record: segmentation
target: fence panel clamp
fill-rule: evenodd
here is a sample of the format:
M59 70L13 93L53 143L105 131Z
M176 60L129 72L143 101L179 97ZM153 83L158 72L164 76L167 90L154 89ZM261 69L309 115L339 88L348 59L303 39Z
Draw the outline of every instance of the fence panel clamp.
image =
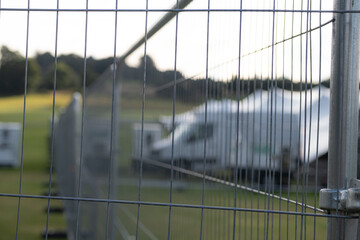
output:
M360 179L351 179L350 184L350 188L338 190L339 189L331 189L327 188L325 189L321 189L320 192L319 207L324 210L330 211L335 210L341 211L347 213L353 213L357 212L360 213Z

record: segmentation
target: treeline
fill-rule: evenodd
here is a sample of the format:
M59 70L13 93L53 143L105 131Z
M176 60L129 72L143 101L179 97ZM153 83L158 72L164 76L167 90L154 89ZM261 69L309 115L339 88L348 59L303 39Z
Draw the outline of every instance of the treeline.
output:
M239 79L235 76L229 81L224 81L216 80L209 78L207 82L205 78L190 79L186 79L181 72L176 72L177 85L176 88L176 95L177 99L185 101L204 101L207 87L208 97L213 99L230 98L236 99L237 95L237 86L238 88L241 99L259 89L267 90L276 87L282 89L297 91L301 91L307 89L318 86L318 83L295 82L285 78L277 79L273 80L256 78L252 79ZM146 64L146 85L152 87L152 93L158 97L167 98L172 98L174 93L173 85L175 76L174 71L159 71L151 58L147 55ZM125 82L133 81L144 82L144 59L141 58L137 67L130 67L125 64L121 65L120 78ZM322 86L330 88L330 80L320 82Z
M28 59L28 64L26 64L26 58L19 53L11 50L5 46L3 46L0 51L0 95L9 95L22 94L24 93L26 65L27 67L27 90L34 92L36 91L53 90L55 57L49 53L38 53L33 57ZM61 90L79 90L82 85L84 73L84 62L83 58L73 54L67 55L60 55L57 60L56 89ZM113 58L108 58L97 60L91 57L87 59L86 80L86 84L89 85L97 79L113 61Z
M35 92L53 89L55 62L54 56L48 52L44 53L38 53L33 57L28 59L28 64L26 64L26 58L16 51L11 50L4 45L0 51L0 95L24 94L25 78L26 65L27 67L27 90ZM56 90L80 90L83 84L84 72L84 59L74 54L58 55L56 66ZM112 57L101 59L96 59L89 57L86 61L86 86L91 84L115 61ZM173 79L174 71L167 71L163 72L158 70L150 57L147 57L147 69L148 77L147 81L149 85L159 86L167 83ZM144 59L141 58L137 67L130 67L123 63L121 65L121 69L119 78L125 81L143 81L144 72ZM183 77L179 71L176 76Z
M272 81L268 79L240 79L240 82L235 75L232 80L226 82L212 79L208 79L207 85L208 96L212 98L236 98L237 87L242 98L258 89L262 89L266 90L275 87L297 91L316 86L316 84L295 83L287 79L279 79ZM24 94L25 66L25 58L17 52L11 50L4 46L1 48L0 63L0 95ZM33 57L28 59L27 70L27 86L29 91L37 91L52 90L54 81L54 56L49 53L38 53ZM81 90L84 75L84 60L82 57L72 54L58 56L56 78L56 89L61 90ZM153 94L159 97L166 98L173 98L173 93L174 71L159 71L151 57L146 56L146 84L153 89ZM182 73L178 71L176 75L178 83L176 88L178 100L188 101L199 100L205 96L206 79L186 79ZM112 57L97 60L91 57L86 60L86 86L92 83L114 62ZM141 58L137 67L131 67L122 62L120 66L119 79L124 82L143 82L144 78L144 58ZM329 81L321 82L321 84L329 87Z
M208 79L207 88L208 99L220 99L225 98L236 99L238 93L241 99L259 89L267 90L274 88L297 91L302 91L314 87L319 86L319 84L301 83L295 83L288 79L279 79L271 81L268 79L248 79L246 80L242 79L238 80L235 76L231 81L226 82L220 81L215 81L211 79ZM206 79L197 79L195 80L187 79L176 85L176 95L179 100L186 101L202 101L205 99L206 91ZM173 90L172 86L165 88L158 88L155 95L165 98L173 98ZM321 82L321 85L330 88L330 80Z

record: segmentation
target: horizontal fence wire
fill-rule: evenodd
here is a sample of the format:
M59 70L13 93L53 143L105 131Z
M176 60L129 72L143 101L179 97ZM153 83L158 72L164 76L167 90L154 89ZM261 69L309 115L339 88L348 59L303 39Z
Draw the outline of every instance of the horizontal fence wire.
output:
M294 204L299 204L297 205L303 206L304 205L300 203L287 198L267 193L266 192L255 189L245 186L240 185L236 185L232 182L230 182L210 176L204 175L200 173L181 168L149 159L143 159L143 162L146 163L164 168L171 169L175 171L183 173L192 176L214 182L229 186L234 187L261 195L268 196L268 195L274 198ZM323 213L325 213L325 211L321 209L312 206L306 205L305 206L305 207Z
M360 10L315 10L317 9L311 10L302 10L296 9L292 10L284 9L130 9L132 8L126 9L94 8L84 9L86 8L58 8L60 9L52 8L9 8L1 7L0 11L26 11L43 12L41 11L50 12L58 12L56 11L63 12L161 12L205 12L247 12L254 13L252 12L269 13L323 13L327 14L340 13L360 13Z
M331 14L338 13L358 14L360 11L326 10L310 1L296 5L294 1L282 1L245 3L208 1L208 8L192 8L195 1L176 1L174 8L151 8L147 0L145 8L120 8L117 0L114 8L91 8L86 0L86 8L63 8L58 0L56 8L32 8L29 0L26 8L6 7L0 2L0 20L7 13L27 12L26 54L20 152L19 191L0 188L0 200L18 199L15 238L21 240L28 211L26 203L36 200L46 200L46 221L44 227L44 238L48 239L53 226L62 226L68 239L265 239L320 238L325 236L326 219L358 219L358 216L330 213L318 207L318 192L326 183L323 176L326 172L328 129L330 92L324 74L323 42L322 32L337 20ZM53 64L51 113L49 123L49 160L46 194L24 190L31 168L27 168L26 136L29 126L27 116L32 113L28 104L29 44L31 17L34 12L56 13L55 47ZM81 84L81 93L75 93L60 112L56 105L60 89L58 89L61 71L58 48L60 13L85 13ZM105 13L113 16L113 50L112 63L92 83L88 83L91 69L88 33L92 23L89 19L91 13ZM123 34L119 29L122 14L133 14L142 13L140 42L132 41L133 46L122 55L119 50ZM182 24L192 17L201 14L201 35L190 36ZM62 224L52 223L51 206L61 201L64 213ZM171 69L161 66L163 51L171 56ZM159 16L170 14L166 21L157 26L151 14ZM131 63L139 55L140 61L138 67ZM184 33L193 40L185 43ZM186 67L197 70L187 74ZM158 43L162 48L154 52ZM187 50L192 43L195 47Z
M357 216L353 216L349 215L349 216L334 214L322 214L306 213L286 211L281 211L261 209L237 208L217 206L199 205L192 205L172 203L172 204L168 203L150 202L121 200L92 198L67 197L63 196L41 196L21 194L5 194L1 193L0 196L5 197L21 198L40 199L49 199L56 200L75 201L93 202L104 203L117 203L121 204L142 205L148 205L168 207L190 208L203 209L209 209L229 211L242 211L246 212L267 213L284 214L295 215L299 215L321 217L356 219L359 217Z

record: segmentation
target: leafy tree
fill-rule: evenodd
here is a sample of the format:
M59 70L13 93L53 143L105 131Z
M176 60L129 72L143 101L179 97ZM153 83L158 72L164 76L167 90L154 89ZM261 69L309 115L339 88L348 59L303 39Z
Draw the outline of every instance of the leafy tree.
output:
M70 67L64 62L63 61L59 61L58 63L57 61L56 80L56 89L62 90L67 89L77 89L81 87L81 79L79 75ZM55 68L53 63L49 68L43 82L42 87L42 88L49 89L53 89L54 77L54 72Z
M0 95L24 94L25 76L25 67L26 63L25 59L18 52L9 50L7 47L3 46L0 51L1 55L0 60ZM28 61L27 84L28 90L35 90L40 82L41 78L41 73L40 68L36 61L30 58Z
M86 66L87 70L86 75L86 84L87 86L94 82L106 69L109 65L113 63L113 58L97 59L90 57L87 59ZM62 55L58 56L58 62L63 62L67 64L81 79L83 79L84 61L83 57L73 54ZM40 66L42 70L43 75L48 75L48 69L53 68L54 58L50 53L46 52L47 53L37 53L36 57L35 57Z
M35 57L36 60L40 67L42 71L42 74L45 75L48 69L54 62L54 57L48 52L44 53L37 53Z
M41 69L39 65L35 59L29 59L28 64L28 83L27 85L29 90L32 91L36 91L39 87L41 83L42 79L42 74Z
M1 66L10 62L15 62L22 61L25 59L16 51L11 51L8 47L4 46L3 46L0 51L1 55L0 62L0 66Z

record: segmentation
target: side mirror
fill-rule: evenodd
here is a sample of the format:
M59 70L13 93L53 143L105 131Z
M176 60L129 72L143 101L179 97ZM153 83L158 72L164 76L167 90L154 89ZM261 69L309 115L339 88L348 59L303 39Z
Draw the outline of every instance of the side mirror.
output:
M195 134L192 134L188 136L187 141L188 142L194 142L196 139Z
M147 147L151 146L153 142L152 135L151 136L150 134L146 136L146 145Z

